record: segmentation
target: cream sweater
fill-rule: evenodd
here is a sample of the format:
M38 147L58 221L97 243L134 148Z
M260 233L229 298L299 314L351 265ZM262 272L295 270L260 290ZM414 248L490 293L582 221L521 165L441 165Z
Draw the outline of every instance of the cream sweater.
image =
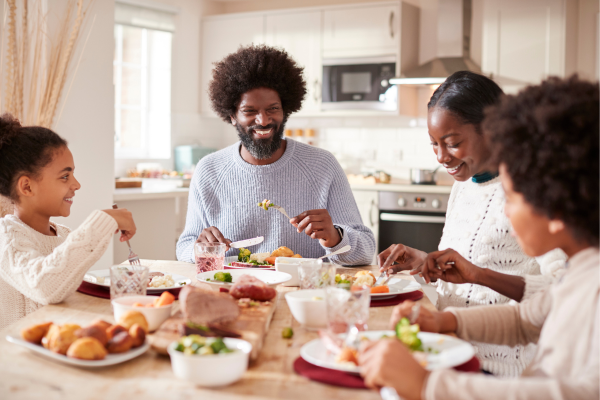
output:
M46 236L31 228L14 215L7 215L0 220L0 330L44 305L61 302L78 288L85 273L104 253L118 227L116 221L103 211L94 211L81 226L72 232L67 227L52 223L58 236Z
M453 186L450 197L443 234L439 247L440 250L452 248L475 265L503 273L520 276L533 275L526 278L526 286L525 299L550 283L552 274L563 268L566 257L562 251L557 250L537 259L527 256L510 233L510 222L504 213L504 194L499 177L484 183L475 183L470 180L465 182L456 182ZM501 346L479 343L474 343L483 368L499 376L519 376L535 352L534 346ZM439 281L436 284L439 295L437 306L441 311L448 307L467 307L508 303L510 299L484 286L472 284L455 284ZM540 270L545 275L550 277L540 277Z
M461 373L451 369L438 370L430 373L422 393L422 398L430 400L439 399L484 399L488 400L523 399L555 400L598 399L600 395L599 361L600 345L600 258L597 248L589 248L578 253L570 259L567 270L550 285L531 298L518 304L468 309L449 309L457 318L458 326L457 335L463 339L514 346L529 343L537 343L537 350L533 359L520 378L500 379L479 374Z

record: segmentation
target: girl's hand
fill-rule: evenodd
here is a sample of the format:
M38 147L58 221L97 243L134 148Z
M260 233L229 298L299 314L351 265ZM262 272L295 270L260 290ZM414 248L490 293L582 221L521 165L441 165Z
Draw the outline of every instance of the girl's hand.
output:
M433 280L440 279L447 282L459 284L468 283L478 283L482 269L469 262L457 252L453 248L440 251L432 252L426 258L420 272L427 283Z
M103 211L109 215L114 218L118 225L118 230L114 233L117 233L120 229L121 233L120 241L123 242L131 239L135 235L136 231L136 227L131 213L126 209L108 209Z
M417 320L411 322L414 323L419 324L421 331L439 333L455 332L457 329L457 320L453 313L447 312L431 311L421 306ZM407 300L394 308L390 321L391 325L391 329L395 329L396 324L400 321L401 318L405 317L410 319L414 302Z
M369 342L363 345L358 355L358 359L362 376L366 386L377 390L385 386L394 388L400 397L413 400L421 399L421 394L424 383L428 373L413 357L408 350L406 346L396 339L384 339L379 341Z
M401 244L396 244L391 246L378 255L378 261L381 273L382 272L389 269L393 273L404 270L414 270L420 267L423 263L428 253L426 253ZM398 263L392 267L393 262Z

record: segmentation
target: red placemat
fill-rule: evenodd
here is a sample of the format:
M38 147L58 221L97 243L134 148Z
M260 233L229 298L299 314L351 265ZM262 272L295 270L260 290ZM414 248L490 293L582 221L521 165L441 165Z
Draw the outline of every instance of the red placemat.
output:
M370 307L375 307L394 306L399 304L406 300L410 300L415 301L420 300L424 295L422 290L416 291L404 294L400 294L394 297L381 300L371 300Z
M91 296L107 299L110 299L110 288L91 284L83 280L81 284L77 291ZM175 288L168 291L175 296L175 300L178 300L178 295L182 288ZM155 296L160 296L160 293L148 293L148 295Z
M316 366L305 361L302 357L298 357L293 364L295 372L311 380L335 386L351 388L366 389L363 379L359 375L355 375L336 370ZM453 368L459 371L466 372L480 372L480 365L477 358L473 357L471 360L461 365Z

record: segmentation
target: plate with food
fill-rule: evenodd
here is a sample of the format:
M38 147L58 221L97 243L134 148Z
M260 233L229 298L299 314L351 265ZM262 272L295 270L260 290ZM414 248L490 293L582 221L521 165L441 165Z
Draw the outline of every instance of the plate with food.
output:
M279 285L292 279L291 275L283 272L254 269L244 269L242 270L207 271L197 275L197 280L201 282L226 288L228 288L239 281L242 276L249 276L257 279L272 287Z
M284 246L282 246L272 252L253 253L248 249L240 247L238 256L225 257L225 266L229 269L238 269L257 268L269 270L274 270L275 266L276 257L285 257L302 258L300 254L295 254L292 250Z
M158 294L167 290L177 289L182 287L191 283L191 279L181 275L165 273L157 271L149 271L149 280L147 289L147 293ZM96 270L87 272L84 277L84 281L93 284L107 288L110 288L110 272L109 268L104 270ZM123 265L122 268L127 269L127 265Z
M434 333L420 332L418 325L410 325L408 319L404 318L397 324L396 331L389 330L383 331L364 331L359 334L359 340L364 341L371 341L386 338L395 338L402 341L410 350L417 361L427 370L434 370L444 368L450 368L461 365L472 359L475 354L473 346L465 341L451 336ZM320 331L321 337L306 344L301 348L300 355L306 361L316 366L357 374L361 372L358 363L356 350L344 346L345 334L335 335L330 335L324 331Z
M49 322L40 323L21 330L21 337L10 335L6 335L6 340L31 350L47 358L66 364L81 367L98 368L118 364L135 358L146 352L150 346L146 338L148 327L144 315L138 312L134 318L130 318L126 321L119 321L119 324L111 324L102 320L97 320L86 326L82 327L77 324L66 324L60 325Z
M335 280L337 285L362 286L366 286L371 287L371 298L375 300L381 300L395 297L397 295L409 293L420 290L421 286L418 282L397 278L393 278L385 285L373 287L376 279L372 272L368 271L360 271L355 274L337 274Z

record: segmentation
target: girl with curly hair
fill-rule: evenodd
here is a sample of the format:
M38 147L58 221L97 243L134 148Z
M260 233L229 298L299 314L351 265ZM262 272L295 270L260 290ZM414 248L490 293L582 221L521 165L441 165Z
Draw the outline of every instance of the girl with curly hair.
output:
M599 169L599 85L574 78L568 79L550 78L538 86L528 87L516 96L506 96L499 105L489 110L482 127L492 150L491 156L500 167L500 177L506 196L505 211L512 225L517 241L528 255L534 257L559 247L568 257L568 267L560 271L553 283L519 304L470 308L450 308L441 313L422 310L417 321L423 331L454 333L466 340L510 346L538 343L533 360L519 378L499 379L481 374L462 373L448 368L427 372L414 359L403 344L396 340L384 340L367 345L358 356L366 385L376 388L384 386L393 386L401 397L408 399L598 399L600 392L599 364L600 336ZM411 313L412 302L407 302L395 309L392 324ZM452 267L436 260L437 265L443 270Z
M109 244L115 231L122 230L121 241L128 240L135 234L136 228L130 212L124 209L95 211L74 231L50 221L51 217L69 217L75 194L82 187L74 176L74 160L65 140L49 129L36 126L23 126L8 113L0 116L0 195L3 199L3 214L0 220L0 309L0 330L44 305L61 302L78 288L86 271L102 256Z

